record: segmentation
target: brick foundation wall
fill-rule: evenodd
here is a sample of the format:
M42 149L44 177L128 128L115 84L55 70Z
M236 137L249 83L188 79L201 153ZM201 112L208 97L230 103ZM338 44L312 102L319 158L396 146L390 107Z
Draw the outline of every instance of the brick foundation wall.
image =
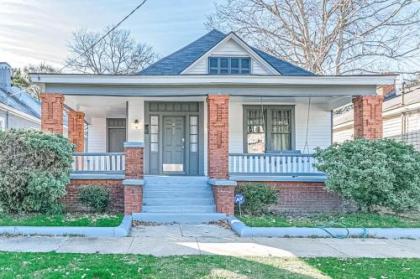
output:
M62 94L50 93L43 93L40 95L41 103L41 131L48 132L58 134L63 134L64 129L63 127L64 105L64 97Z
M230 215L234 215L234 196L235 186L212 186L213 190L214 199L216 204L216 211L220 213L224 213Z
M142 208L143 188L142 186L124 186L124 213L127 214L137 213L141 212Z
M126 147L124 148L125 152L125 175L126 179L139 179L143 178L144 174L143 172L144 148L142 147Z
M82 185L94 185L106 187L109 191L111 200L109 207L109 211L114 212L124 212L124 188L121 180L84 180L86 179L78 180L72 179L67 187L66 186L67 193L62 200L66 210L72 212L85 212L89 210L79 202L79 191Z
M228 179L228 156L229 134L229 124L228 120L229 116L229 96L217 95L209 95L207 99L208 107L208 176L211 178L224 179Z
M360 138L373 139L382 138L383 134L383 121L382 114L383 96L378 95L374 96L360 96L353 98L354 112L354 138Z
M245 185L254 184L270 186L278 192L278 200L277 204L270 207L269 210L275 213L298 214L296 215L319 213L331 213L349 211L354 209L350 204L344 201L336 194L327 191L323 183L301 182L238 182L238 185Z
M69 141L75 145L75 152L83 152L84 150L84 118L85 114L82 112L75 111L71 110L68 114L68 137Z

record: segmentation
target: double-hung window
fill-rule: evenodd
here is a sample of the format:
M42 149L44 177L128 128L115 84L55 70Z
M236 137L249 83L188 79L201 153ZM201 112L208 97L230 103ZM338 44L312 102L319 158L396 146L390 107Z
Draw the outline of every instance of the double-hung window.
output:
M208 57L208 63L209 67L208 72L210 74L218 74L222 75L237 74L250 74L251 61L249 57Z
M245 153L256 153L279 152L293 149L293 106L273 106L244 106L244 135Z

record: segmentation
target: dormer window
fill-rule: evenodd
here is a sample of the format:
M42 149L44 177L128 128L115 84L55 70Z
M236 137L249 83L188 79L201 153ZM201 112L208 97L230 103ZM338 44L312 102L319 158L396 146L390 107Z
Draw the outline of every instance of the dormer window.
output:
M208 57L208 63L209 67L208 72L210 74L220 75L250 74L251 61L249 57Z

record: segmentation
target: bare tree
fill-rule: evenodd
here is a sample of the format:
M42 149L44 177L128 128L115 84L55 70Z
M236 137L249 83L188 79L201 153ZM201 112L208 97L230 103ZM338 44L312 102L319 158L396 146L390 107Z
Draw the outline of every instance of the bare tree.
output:
M319 74L344 74L369 73L389 71L392 65L395 72L401 71L406 72L408 67L414 70L420 68L420 2L408 0L227 0L222 4L216 4L216 13L210 17L207 24L211 27L221 28L226 31L231 30L236 32L260 48L274 55L301 66Z
M65 64L75 70L83 73L106 74L129 74L137 72L149 65L158 57L151 47L145 44L136 43L132 37L130 31L124 30L114 30L104 39L96 43L108 30L107 28L103 33L97 32L89 32L85 30L79 30L73 34L73 40L69 45L69 49L71 53Z

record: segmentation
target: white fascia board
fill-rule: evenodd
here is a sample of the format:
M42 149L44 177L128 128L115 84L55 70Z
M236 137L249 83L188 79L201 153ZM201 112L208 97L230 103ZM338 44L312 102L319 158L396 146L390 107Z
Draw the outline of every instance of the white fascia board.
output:
M135 75L96 75L74 74L30 74L32 81L38 84L68 84L91 85L124 85L147 86L166 86L170 85L177 86L197 86L201 85L206 86L218 85L237 86L248 86L252 85L257 86L294 85L300 86L323 85L370 85L374 86L394 84L396 76L392 75L376 75L354 76L276 76L238 75L221 76L215 75L191 75L157 76Z
M189 71L191 69L198 63L203 59L205 59L210 54L218 47L222 45L231 39L235 41L241 47L247 51L250 56L261 64L262 64L265 70L274 75L279 75L281 74L263 59L253 50L239 37L234 33L232 31L231 33L218 43L212 48L195 61L180 73L183 75Z

